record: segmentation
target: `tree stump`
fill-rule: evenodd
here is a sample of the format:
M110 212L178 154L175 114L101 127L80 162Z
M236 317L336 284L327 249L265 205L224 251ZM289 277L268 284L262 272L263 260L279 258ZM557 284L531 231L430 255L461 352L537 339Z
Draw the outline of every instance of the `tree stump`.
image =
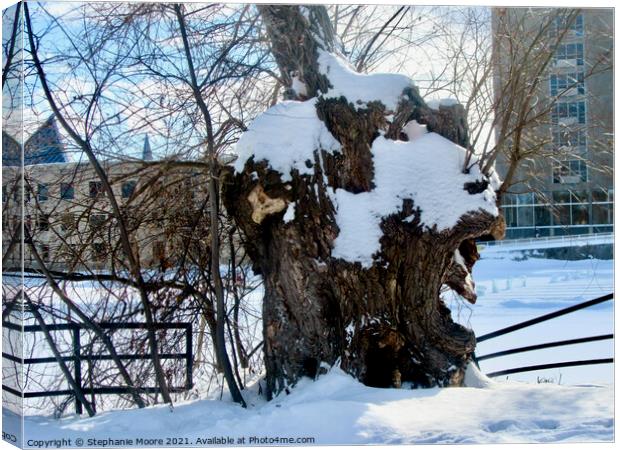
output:
M356 260L334 254L337 239L343 232L343 198L357 199L384 188L385 172L378 173L378 141L399 150L417 151L405 145L413 134L408 127L418 124L461 145L467 146L467 129L462 106L458 105L431 110L409 82L395 103L379 98L370 102L335 94L342 80L336 78L338 67L325 68L326 53L336 45L324 43L329 23L321 22L321 7L260 6L276 58L290 83L289 97L311 102L317 118L338 144L339 149L325 148L320 139L304 161L298 161L285 171L270 158L269 148L256 148L257 153L241 160L236 171L229 170L224 179L223 203L245 237L244 244L256 272L264 278L263 327L268 399L293 385L304 375L313 378L335 364L369 386L399 387L406 382L415 387L460 386L476 342L474 332L454 322L439 293L447 286L472 303L476 300L470 269L479 257L474 239L491 234L499 237L503 232L501 216L491 207L466 211L448 228L424 221L426 208L416 202L419 196L403 196L397 208L377 218L380 230L379 245L369 260ZM461 183L455 174L459 196L493 196L489 176L469 175L470 182ZM254 132L266 132L257 118ZM286 121L282 122L281 134L289 133ZM379 88L391 78L377 78ZM303 95L292 86L303 84ZM372 82L368 77L356 84Z

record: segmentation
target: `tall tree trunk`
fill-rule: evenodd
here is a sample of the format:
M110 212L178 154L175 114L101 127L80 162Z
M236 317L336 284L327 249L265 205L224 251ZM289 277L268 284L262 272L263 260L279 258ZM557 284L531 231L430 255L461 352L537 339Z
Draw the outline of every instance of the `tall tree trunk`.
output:
M441 286L447 285L471 301L476 301L469 273L478 256L474 239L489 233L501 234L501 223L496 215L480 210L463 215L454 227L442 231L422 226L419 207L410 199L404 198L400 210L381 219L381 248L370 267L331 256L339 231L332 191L338 188L357 195L375 189L372 143L381 134L390 139L407 139L402 128L413 119L462 146L468 145L463 109L459 105L434 111L425 104L414 87L408 88L396 111L391 112L380 102L371 102L358 109L351 99L324 96L333 84L318 64L319 52L337 48L324 7L259 6L283 79L288 85L287 96L293 100L317 97L316 114L342 147L338 154L316 149L310 175L292 171L285 179L265 161L248 160L240 173L229 173L223 189L226 208L246 236L246 249L254 265L254 270L264 277L265 295L263 304L264 342L268 398L282 391L304 376L315 377L328 365L339 363L343 369L368 385L383 387L399 386L405 381L417 386L461 385L466 365L475 347L475 337L472 331L455 323L440 297ZM487 188L487 182L462 187L474 196ZM294 220L283 221L286 206L295 201ZM303 93L295 89L295 79L304 83Z

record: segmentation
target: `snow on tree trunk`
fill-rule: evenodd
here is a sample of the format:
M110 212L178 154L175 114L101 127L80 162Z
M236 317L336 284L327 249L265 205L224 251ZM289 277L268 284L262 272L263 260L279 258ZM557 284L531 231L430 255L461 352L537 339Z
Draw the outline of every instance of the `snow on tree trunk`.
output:
M498 237L504 232L493 189L497 180L486 177L475 164L466 174L462 172L467 134L463 109L460 105L441 106L438 110L429 109L407 77L391 74L362 75L354 72L337 53L324 7L260 6L261 13L285 82L289 83L286 100L260 115L236 145L239 158L224 184L224 204L245 236L245 246L257 272L263 276L266 289L263 306L264 342L268 398L284 390L304 376L315 377L327 367L336 364L368 385L381 387L398 386L405 382L424 387L460 385L475 345L474 332L454 322L439 293L446 285L473 303L476 299L470 271L478 256L474 239L490 233Z

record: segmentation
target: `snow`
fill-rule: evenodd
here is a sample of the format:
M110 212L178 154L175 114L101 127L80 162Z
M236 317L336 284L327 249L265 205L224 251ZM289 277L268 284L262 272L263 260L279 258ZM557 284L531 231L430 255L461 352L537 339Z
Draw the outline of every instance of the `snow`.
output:
M410 142L422 136L428 132L426 124L419 124L416 120L412 120L407 123L403 128L403 131L407 136Z
M610 293L614 291L614 279L613 260L588 259L572 261L526 257L521 253L499 253L490 248L481 249L481 259L474 265L473 272L478 300L473 307L450 293L444 294L444 298L451 309L453 318L474 330L478 336ZM614 333L613 300L604 303L477 344L476 354L480 356L503 350L547 342ZM608 358L614 355L614 340L606 340L596 342L539 350L480 361L480 367L484 373L524 366L584 359ZM608 384L614 383L614 364L562 368L520 373L502 377L514 381L536 383L542 380L554 383L569 384L597 383Z
M473 363L469 363L465 372L464 383L465 387L476 388L488 388L493 386L493 382L492 379L483 374L477 366Z
M295 203L290 203L288 206L284 216L283 219L284 222L287 223L293 220L295 216Z
M435 133L428 133L425 125L410 120L403 129L409 138L408 142L391 141L379 136L372 144L376 188L370 192L356 194L340 189L328 193L335 203L340 233L335 241L332 256L354 262L359 262L365 267L372 266L372 257L380 248L379 242L382 235L380 224L382 218L398 211L404 199L413 199L415 207L421 208L421 222L430 229L436 227L438 231L453 227L464 214L482 209L494 215L498 215L493 188L488 188L480 194L471 195L464 190L464 183L485 179L475 163L468 174L461 173L466 150ZM295 170L304 175L314 174L315 150L322 149L331 153L340 150L340 145L316 114L316 98L302 102L286 101L272 107L253 121L237 143L236 150L239 156L235 163L235 170L240 173L251 156L256 162L267 161L270 167L280 173L284 182L291 181L291 172ZM319 50L318 62L320 71L327 76L332 86L322 97L344 97L360 107L372 101L381 101L389 111L395 110L406 88L412 86L410 78L396 74L358 74L338 55ZM299 77L293 76L293 89L300 93L306 90ZM285 215L285 222L290 221L295 211L289 206ZM452 100L442 100L442 104L452 104ZM491 184L496 187L498 180L494 177Z
M474 284L468 269L465 263L465 261L460 252L458 248L454 252L453 258L454 262L462 267L466 274L465 281L465 285L468 291L474 291Z
M137 410L106 412L92 418L71 417L59 420L39 416L26 418L24 424L27 438L42 441L62 438L71 439L74 446L75 439L136 439L141 438L164 439L158 446L166 446L166 439L172 437L187 439L186 445L197 445L197 439L231 438L235 442L244 437L247 445L251 437L271 439L280 438L314 438L314 444L396 444L558 442L607 441L613 440L613 389L607 386L566 386L487 382L485 388L385 389L366 387L338 369L333 369L316 381L304 379L288 395L284 394L268 403L262 402L254 392L244 392L250 404L247 411L227 401L204 400L178 405L172 410L163 406ZM16 420L15 416L5 413L5 420Z
M292 83L291 88L299 95L303 96L307 96L307 86L302 82L298 76L293 76L292 79Z
M427 101L427 106L432 109L435 110L439 110L440 106L449 107L453 106L459 103L457 99L451 98L443 98L441 99L431 99Z
M379 73L371 74L358 74L344 59L319 49L318 63L320 72L327 76L332 86L323 97L330 98L346 97L348 101L359 107L363 107L370 101L380 101L386 106L387 110L395 111L402 96L404 89L412 86L412 81L404 75Z
M329 152L340 150L340 145L326 128L324 123L317 118L315 106L317 99L311 99L303 102L293 101L284 101L272 107L259 116L249 125L248 129L241 137L236 146L236 151L239 156L234 165L236 172L242 172L246 161L253 156L256 163L265 159L271 168L281 173L283 181L291 181L290 171L297 170L301 174L313 174L314 151L319 148ZM310 161L310 168L305 162Z
M225 393L223 401L205 399L176 403L173 412L163 405L139 410L120 410L101 412L94 418L70 416L57 420L48 415L28 415L24 422L27 437L39 441L67 438L75 445L75 439L165 439L171 437L187 439L195 445L196 438L246 437L246 446L250 436L273 439L277 437L313 437L315 444L402 444L611 442L614 438L614 406L613 365L552 369L489 379L484 373L518 366L573 359L601 358L613 355L613 342L600 342L525 353L480 362L481 371L471 364L464 375L466 387L422 390L372 388L364 386L335 367L315 382L304 378L288 395L283 394L269 403L258 397L256 384L243 392L250 406L247 411L231 403ZM474 270L479 299L474 307L455 299L450 305L454 318L472 327L479 335L614 291L613 260L588 259L576 261L524 258L523 253L494 252L484 248ZM608 303L478 344L477 355L500 350L549 341L613 332L613 303ZM20 418L3 408L3 430L17 434ZM346 326L347 332L355 330L352 322ZM173 447L186 445L178 441Z
M496 168L492 168L490 171L489 176L489 181L491 188L495 191L499 190L501 186L502 182L498 174L495 169Z
M421 211L421 221L428 228L436 227L440 231L453 227L464 214L481 210L498 215L494 191L489 187L481 193L472 195L463 189L464 184L482 179L478 166L474 166L467 175L461 170L466 150L435 133L427 133L410 142L393 141L380 136L373 142L372 150L375 173L375 190L354 194L338 188L334 196L337 207L336 221L340 231L335 241L332 256L359 263L366 267L372 266L372 255L379 251L382 232L380 228L381 219L398 211L402 206L403 199L410 198Z

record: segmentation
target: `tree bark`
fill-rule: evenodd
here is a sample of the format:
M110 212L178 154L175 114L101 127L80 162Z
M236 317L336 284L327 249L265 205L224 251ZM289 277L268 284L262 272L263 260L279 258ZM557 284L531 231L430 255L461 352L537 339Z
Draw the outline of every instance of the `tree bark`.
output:
M265 295L263 303L264 347L266 370L266 394L269 398L293 385L303 376L316 377L328 366L337 364L367 385L380 387L401 386L404 381L422 387L460 385L475 345L474 332L453 322L449 310L440 298L440 289L446 284L471 301L475 301L475 294L467 279L478 256L474 238L501 230L498 217L479 211L464 215L455 227L442 232L424 227L420 220L420 211L411 199L404 199L400 211L382 219L381 250L370 268L330 256L339 231L328 189L340 188L355 193L374 190L371 144L381 131L390 139L407 139L401 130L408 121L415 120L460 145L467 145L467 132L462 107L442 108L438 111L431 110L412 86L389 123L385 106L377 101L359 109L344 98L323 98L330 85L329 78L320 72L317 61L319 49L329 50L338 46L325 38L332 35L329 21L312 22L312 18L324 17L320 7L276 6L259 6L284 80L290 85L292 72L306 84L306 96L319 96L316 106L318 116L341 145L341 154L332 154L316 149L313 175L291 174L291 181L286 182L263 161L248 160L242 173L229 173L224 184L224 200L228 211L245 235L246 250L254 265L254 271L264 277ZM295 201L295 219L285 223L283 219L286 204ZM480 192L480 186L463 186L471 194ZM455 263L455 253L458 249L465 264ZM414 215L414 220L409 222L402 219Z

